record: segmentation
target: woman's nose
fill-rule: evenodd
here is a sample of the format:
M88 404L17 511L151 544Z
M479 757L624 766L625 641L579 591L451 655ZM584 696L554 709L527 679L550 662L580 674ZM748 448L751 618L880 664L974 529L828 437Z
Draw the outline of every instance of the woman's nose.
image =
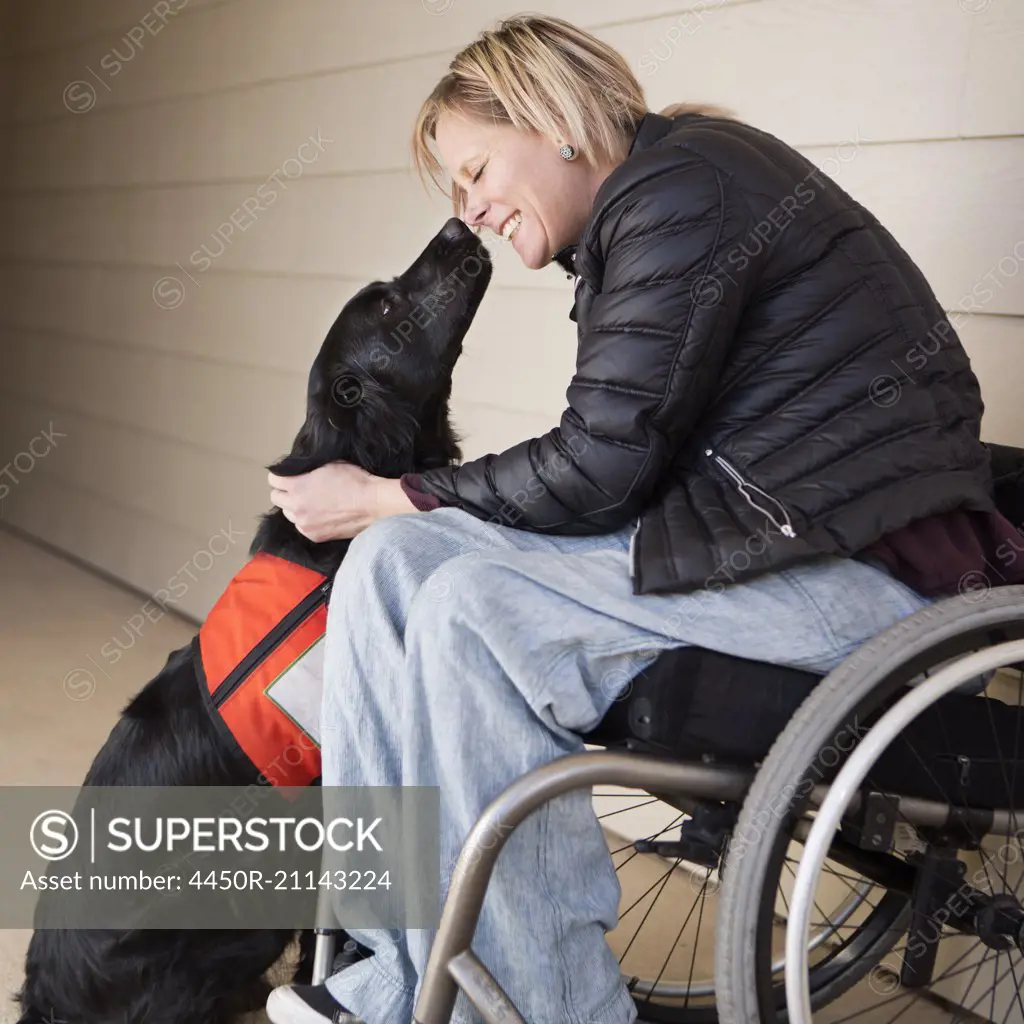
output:
M469 226L476 228L482 225L487 214L488 206L485 202L480 201L467 196L466 205L465 220Z

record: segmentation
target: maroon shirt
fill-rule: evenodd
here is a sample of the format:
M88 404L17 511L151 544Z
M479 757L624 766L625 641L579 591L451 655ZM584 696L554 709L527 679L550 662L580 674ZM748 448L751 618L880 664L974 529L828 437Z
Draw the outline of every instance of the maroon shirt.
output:
M999 512L988 513L959 509L921 519L887 535L857 555L878 558L894 577L924 596L933 597L980 592L990 587L1024 582L1024 529L1017 528Z
M429 511L440 507L441 503L437 497L419 490L420 482L418 474L405 474L399 479L403 491L419 511Z
M1018 528L999 512L987 513L959 509L918 520L887 535L857 554L857 558L873 558L882 563L893 577L923 596L933 598L984 591L990 587L1024 582L1024 523ZM439 499L418 489L420 482L416 474L406 474L400 478L402 489L419 511L429 511L442 505Z

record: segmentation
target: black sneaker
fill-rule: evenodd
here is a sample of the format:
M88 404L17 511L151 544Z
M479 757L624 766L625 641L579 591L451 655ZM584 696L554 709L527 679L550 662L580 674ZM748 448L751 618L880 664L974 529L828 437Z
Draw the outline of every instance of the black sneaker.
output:
M334 999L325 985L314 986L306 985L286 985L274 989L269 996L266 1006L266 1013L272 1024L365 1024L362 1020L349 1012Z

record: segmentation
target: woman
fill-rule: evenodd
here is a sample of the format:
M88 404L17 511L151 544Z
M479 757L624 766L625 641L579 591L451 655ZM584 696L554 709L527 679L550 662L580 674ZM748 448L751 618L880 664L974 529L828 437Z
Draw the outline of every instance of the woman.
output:
M463 50L420 111L413 145L420 170L450 177L457 214L504 237L532 270L554 261L576 273L577 366L558 427L499 454L397 480L374 479L351 465L335 464L298 479L271 478L273 501L311 538L356 537L335 583L329 614L323 718L324 784L440 786L442 883L446 887L463 839L488 801L528 770L583 748L579 735L597 725L628 679L665 648L689 644L825 673L876 634L978 571L1007 524L994 513L986 451L978 439L982 402L967 357L919 269L876 220L799 154L768 134L721 116L701 112L647 113L641 88L621 55L560 19L513 17ZM603 935L616 921L619 887L587 792L546 805L515 833L502 853L474 946L530 1022L624 1024L636 1014ZM276 1022L324 1021L348 1012L372 1024L409 1022L431 934L356 933L376 956L333 976L324 990L278 989L267 1008ZM460 997L459 1020L472 1016Z

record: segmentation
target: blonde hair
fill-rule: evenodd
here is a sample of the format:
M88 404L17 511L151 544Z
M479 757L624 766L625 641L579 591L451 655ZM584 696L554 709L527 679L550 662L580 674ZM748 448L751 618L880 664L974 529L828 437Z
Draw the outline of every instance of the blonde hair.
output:
M463 188L454 182L446 190L442 166L430 148L441 114L454 113L471 119L509 124L518 129L538 133L557 145L570 140L582 158L594 166L615 165L625 158L639 122L648 111L643 89L625 59L614 48L563 20L549 16L519 15L501 21L496 29L483 32L479 38L459 52L418 113L412 136L413 163L426 186L428 180L451 198L455 215L463 215L466 197ZM663 111L669 116L693 113L732 117L725 109L697 104L675 104Z

